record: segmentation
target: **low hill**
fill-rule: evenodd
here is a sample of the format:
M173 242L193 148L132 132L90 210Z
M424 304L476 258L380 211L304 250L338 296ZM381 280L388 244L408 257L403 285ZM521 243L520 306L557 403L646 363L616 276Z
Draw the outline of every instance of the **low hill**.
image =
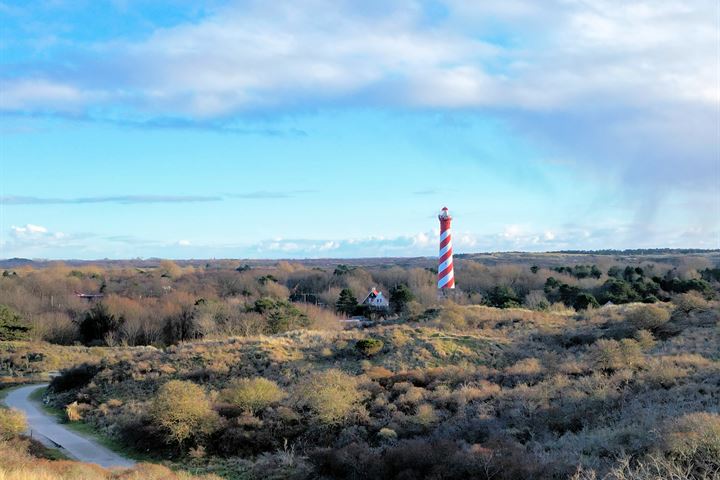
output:
M674 469L718 468L715 460L699 450L692 459L676 455L692 437L680 440L684 428L700 421L711 429L720 425L715 386L720 380L720 337L718 304L695 302L660 306L633 304L577 313L568 310L551 312L449 305L421 316L361 330L330 332L299 331L278 335L189 342L161 350L120 350L111 358L69 371L53 383L50 401L133 448L197 471L225 472L228 478L433 478L431 472L446 478L562 478L574 474L580 465L603 474L622 467L627 456L654 458L660 477ZM204 427L178 441L155 406L175 383L179 387L168 407L177 421L193 422L195 417L183 417L186 399L176 397L185 389L200 387L191 397L204 412ZM693 443L693 448L714 448L718 446Z

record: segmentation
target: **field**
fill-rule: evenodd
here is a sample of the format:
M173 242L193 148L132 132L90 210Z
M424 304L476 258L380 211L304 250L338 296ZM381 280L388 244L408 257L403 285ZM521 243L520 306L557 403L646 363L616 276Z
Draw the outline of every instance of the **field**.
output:
M14 451L0 467L0 478L41 478L23 471L47 472L45 478L166 478L208 474L233 479L417 479L481 479L554 478L595 479L720 478L720 255L716 252L645 252L468 255L456 259L457 293L438 299L432 258L291 262L116 262L67 264L14 262L0 278L1 325L0 369L4 386L45 378L49 372L59 370L45 397L51 406L65 410L68 422L79 422L151 462L132 471L108 473L75 462L50 460L19 435L6 410L0 423L1 452ZM391 299L389 311L377 311L355 304L374 286ZM340 320L356 314L370 319L370 327L344 329ZM76 297L74 292L101 293L102 299L90 301Z

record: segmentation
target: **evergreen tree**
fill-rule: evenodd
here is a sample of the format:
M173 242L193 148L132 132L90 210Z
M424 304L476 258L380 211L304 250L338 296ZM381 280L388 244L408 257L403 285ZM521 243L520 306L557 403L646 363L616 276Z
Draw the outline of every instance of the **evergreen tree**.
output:
M119 330L124 320L123 318L116 318L116 316L110 313L106 305L102 303L97 303L88 311L80 322L79 327L79 332L82 342L87 345L104 343L108 334L112 334Z
M163 335L167 344L175 344L182 341L186 341L202 337L202 333L199 327L198 321L196 317L196 308L192 308L188 306L184 306L178 314L166 318L163 328Z
M509 308L520 307L519 299L515 291L510 286L496 286L488 292L486 299L486 304L498 308Z
M577 295L574 302L573 307L576 310L585 310L589 308L595 308L599 307L599 304L595 297L591 294L586 292L582 292Z
M608 270L607 275L614 278L621 279L623 275L623 271L620 267L616 266L613 266Z
M414 295L407 285L400 284L390 288L390 297L389 301L391 310L395 313L401 313L405 311L408 303L414 300Z
M6 306L4 305L0 305L0 340L6 341L9 340L20 340L27 339L31 327L23 322L21 316Z
M255 301L254 307L250 309L264 316L267 322L266 333L270 334L274 334L309 326L310 320L307 315L290 302L286 300L264 297Z
M354 295L351 289L345 287L340 293L338 299L336 303L336 308L337 312L342 313L348 315L353 315L357 309L358 301Z
M615 304L619 304L640 301L641 298L628 282L612 277L605 282L601 288L603 303L610 301Z

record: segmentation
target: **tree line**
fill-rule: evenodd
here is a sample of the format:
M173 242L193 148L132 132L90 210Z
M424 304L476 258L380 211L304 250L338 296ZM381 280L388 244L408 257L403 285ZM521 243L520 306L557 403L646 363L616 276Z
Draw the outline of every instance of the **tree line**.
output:
M285 262L259 267L227 262L219 266L182 266L170 261L161 261L154 267L131 268L69 267L59 263L40 270L26 267L4 272L0 279L0 339L35 338L61 344L82 343L86 345L167 345L199 338L275 334L298 329L336 329L341 318L360 315L375 319L420 317L426 311L437 307L440 302L436 287L436 271L431 267L402 267L395 265L359 266L342 263L324 268ZM668 302L674 295L693 292L710 299L716 294L720 280L720 268L706 259L680 257L679 261L668 263L640 261L629 265L616 262L552 266L532 264L486 265L470 259L459 259L456 263L457 291L453 300L460 304L508 308L550 309L555 305L582 310L608 304ZM360 303L372 288L382 291L389 300L389 310L378 310ZM101 294L102 299L89 301L75 296L77 292Z

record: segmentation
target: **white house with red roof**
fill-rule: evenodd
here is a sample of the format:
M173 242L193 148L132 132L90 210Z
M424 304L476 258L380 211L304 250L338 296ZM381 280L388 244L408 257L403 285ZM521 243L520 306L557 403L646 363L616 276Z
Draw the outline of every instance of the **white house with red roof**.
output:
M373 287L369 293L361 303L363 305L367 305L372 308L381 309L385 309L389 308L389 302L384 296L382 292Z

